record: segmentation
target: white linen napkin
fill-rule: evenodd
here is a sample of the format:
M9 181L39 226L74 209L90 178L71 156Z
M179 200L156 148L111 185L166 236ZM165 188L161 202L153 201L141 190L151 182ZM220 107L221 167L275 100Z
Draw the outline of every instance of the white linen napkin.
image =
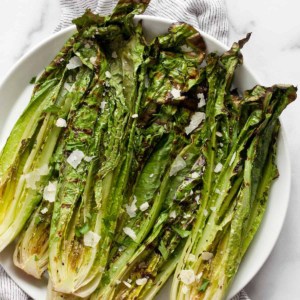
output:
M147 15L154 15L188 23L206 32L226 44L228 36L228 23L225 3L221 0L152 0L149 5L144 14ZM101 15L108 15L119 0L60 0L61 10L62 13L61 20L55 31L58 31L70 25L72 20L76 17L80 16L88 8ZM13 282L0 265L0 300L29 300L30 298ZM231 300L251 300L243 290ZM44 299L35 299L42 300Z

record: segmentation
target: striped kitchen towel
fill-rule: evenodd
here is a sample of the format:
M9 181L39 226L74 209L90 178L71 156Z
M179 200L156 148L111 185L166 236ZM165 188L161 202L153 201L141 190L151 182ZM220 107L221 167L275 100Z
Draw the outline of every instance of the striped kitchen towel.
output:
M149 5L144 14L157 16L188 23L197 28L211 35L226 44L228 36L228 23L225 3L221 0L152 0ZM116 0L60 0L62 13L61 21L56 30L59 30L70 25L73 18L83 14L86 9L89 8L93 11L101 15L109 15L118 1Z

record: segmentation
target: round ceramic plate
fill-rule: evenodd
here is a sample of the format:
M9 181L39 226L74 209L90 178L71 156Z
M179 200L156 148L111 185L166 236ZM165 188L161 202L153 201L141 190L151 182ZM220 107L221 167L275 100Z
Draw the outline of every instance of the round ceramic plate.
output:
M277 160L280 176L272 186L268 207L260 228L255 237L246 255L243 260L235 279L229 291L228 300L237 293L251 280L261 267L269 255L275 244L283 224L288 205L291 179L290 162L284 138L283 130L281 130L279 141ZM69 27L45 40L27 54L14 66L0 86L0 148L2 148L13 126L17 119L23 111L29 101L33 86L29 84L30 79L40 73L44 68L52 59L70 35L75 31L75 27ZM37 300L41 300L46 299L46 293L47 279L37 280L27 275L13 265L12 259L13 249L13 245L5 249L0 255L0 262L11 277L28 295ZM160 18L147 16L137 16L135 20L143 20L144 31L147 38L150 39L160 34L166 33L168 28L172 21ZM234 85L241 91L251 88L258 83L251 71L250 71L244 63L237 71ZM200 31L206 42L208 51L213 51L224 52L228 48L212 37ZM168 299L170 284L169 281L157 297L157 299L163 300Z

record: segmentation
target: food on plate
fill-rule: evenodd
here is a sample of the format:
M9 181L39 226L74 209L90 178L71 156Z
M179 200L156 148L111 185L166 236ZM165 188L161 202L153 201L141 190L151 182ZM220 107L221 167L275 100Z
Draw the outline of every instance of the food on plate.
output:
M232 87L236 68L242 63L241 49L249 39L249 35L223 54L207 53L205 43L199 32L190 25L183 23L172 24L168 32L150 41L145 39L141 22L136 24L132 18L144 11L150 1L130 1L120 0L112 14L106 17L96 15L89 11L74 21L77 31L67 42L36 82L30 102L14 127L0 155L0 251L17 238L13 260L15 265L36 278L41 278L45 272L49 273L48 299L152 299L175 271L170 299L221 299L225 297L241 261L263 218L272 181L279 175L275 161L280 124L278 118L286 106L296 98L296 88L290 85L256 86L247 91L238 91Z

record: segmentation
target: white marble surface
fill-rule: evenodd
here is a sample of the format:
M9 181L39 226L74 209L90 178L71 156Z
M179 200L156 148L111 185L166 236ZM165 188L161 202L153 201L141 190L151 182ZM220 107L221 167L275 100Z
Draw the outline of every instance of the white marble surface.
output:
M253 32L251 41L246 45L244 51L245 60L253 69L263 84L270 85L277 83L291 83L299 86L300 80L300 0L294 0L254 0L250 1L226 0L230 24L230 43L244 36L248 32ZM280 300L284 299L293 300L300 299L300 198L300 98L283 113L282 122L287 132L288 146L292 163L292 178L293 178L290 204L285 223L278 241L268 260L257 275L245 289L253 300ZM59 21L60 13L59 0L0 0L0 82L15 62L19 58L32 47L51 34Z

